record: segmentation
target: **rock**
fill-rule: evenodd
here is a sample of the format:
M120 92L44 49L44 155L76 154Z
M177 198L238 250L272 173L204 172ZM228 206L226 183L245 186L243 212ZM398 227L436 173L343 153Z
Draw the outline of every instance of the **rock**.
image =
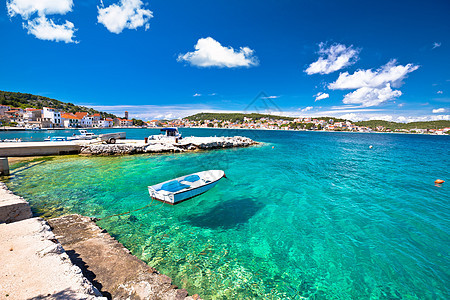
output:
M77 215L70 215L48 220L62 245L70 255L70 257L94 283L104 295L109 295L113 299L191 299L186 290L173 288L170 277L160 274L154 269L134 256L120 243L99 227L88 217Z
M159 153L170 152L179 153L189 151L205 150L238 147L247 147L258 143L249 138L240 136L236 136L234 137L190 137L184 138L177 143L173 142L159 141L153 141L147 144L111 144L96 144L84 145L81 150L81 155L125 155L145 153Z

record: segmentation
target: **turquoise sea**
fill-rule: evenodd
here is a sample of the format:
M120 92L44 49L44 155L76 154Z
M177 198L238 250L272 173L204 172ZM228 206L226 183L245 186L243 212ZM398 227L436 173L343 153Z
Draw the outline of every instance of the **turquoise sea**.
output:
M249 148L181 154L92 157L65 156L15 165L12 178L6 182L9 188L29 201L35 214L46 217L75 213L101 218L139 208L151 203L148 208L125 215L102 219L98 223L141 259L173 279L173 283L188 290L190 294L198 293L205 299L450 299L450 136L308 132L195 129L180 129L184 136L243 135L261 141L263 145ZM147 186L176 177L207 169L223 169L228 177L207 193L175 206L152 202L148 195ZM143 138L156 130L126 130L129 138ZM441 186L435 186L434 181L439 178L448 181ZM33 140L49 135L45 133L34 133ZM15 137L31 135L24 133L13 133ZM3 138L10 133L0 133Z

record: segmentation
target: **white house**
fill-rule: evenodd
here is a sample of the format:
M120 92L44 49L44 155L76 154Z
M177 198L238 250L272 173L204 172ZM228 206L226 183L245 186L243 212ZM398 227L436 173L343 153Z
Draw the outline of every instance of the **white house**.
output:
M61 113L55 109L54 108L44 107L43 110L43 118L48 119L50 119L53 124L53 126L54 128L59 127L63 127L63 125L61 117Z
M103 119L99 121L98 122L98 127L105 127L103 128L113 127L113 119L109 118L105 118L107 119Z

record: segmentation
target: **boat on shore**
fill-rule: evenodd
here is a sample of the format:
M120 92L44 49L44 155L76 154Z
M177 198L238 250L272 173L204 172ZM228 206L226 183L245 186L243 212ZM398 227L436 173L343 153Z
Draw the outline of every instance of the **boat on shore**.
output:
M162 134L149 136L148 139L150 141L167 141L174 142L172 141L178 142L178 140L182 139L182 135L179 132L177 127L167 127L165 128L161 128L160 131L163 132Z
M173 205L180 203L204 193L215 186L221 178L226 177L224 171L220 170L208 170L183 176L151 186L148 186L149 194L152 199Z

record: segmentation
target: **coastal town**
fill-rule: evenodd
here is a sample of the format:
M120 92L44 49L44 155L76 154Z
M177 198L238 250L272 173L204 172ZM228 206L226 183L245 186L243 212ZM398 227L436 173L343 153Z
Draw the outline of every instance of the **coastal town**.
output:
M64 129L87 128L121 128L144 127L153 128L170 126L184 128L207 128L240 129L281 130L337 131L360 132L373 132L429 134L439 135L450 134L450 127L438 128L434 128L420 127L408 129L400 128L391 128L384 126L365 126L356 124L348 120L337 119L333 118L314 118L310 117L300 118L292 118L275 116L253 117L248 117L244 115L241 119L219 119L215 118L196 120L195 118L189 117L173 120L157 120L143 121L135 119L130 119L128 111L124 111L124 118L114 117L116 118L107 117L99 113L90 114L86 112L80 112L70 113L47 107L41 109L33 108L17 108L4 105L0 105L0 121L2 128L35 130L44 129Z

